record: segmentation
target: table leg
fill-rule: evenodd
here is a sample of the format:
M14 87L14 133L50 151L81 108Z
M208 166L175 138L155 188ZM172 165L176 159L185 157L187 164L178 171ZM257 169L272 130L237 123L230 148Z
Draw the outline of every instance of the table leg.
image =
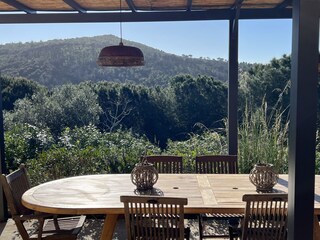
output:
M112 240L113 234L116 227L117 222L118 218L118 214L107 214L105 218L103 227L101 235L100 240Z
M313 239L315 240L319 240L320 238L320 228L319 221L317 215L314 215L314 224L313 235Z

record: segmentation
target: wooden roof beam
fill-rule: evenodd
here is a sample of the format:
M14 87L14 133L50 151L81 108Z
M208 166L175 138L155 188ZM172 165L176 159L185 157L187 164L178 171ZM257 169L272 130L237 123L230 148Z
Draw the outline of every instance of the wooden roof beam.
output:
M132 12L136 12L136 8L132 0L126 0L127 4Z
M284 1L277 5L275 8L279 9L283 9L291 5L292 5L292 0L284 0Z
M82 7L79 3L74 0L63 0L63 1L75 10L79 12L80 13L85 13L88 11Z
M19 10L26 12L28 14L35 14L36 12L37 11L33 9L15 0L3 0L1 1Z
M37 14L0 14L0 24L19 23L64 23L97 22L119 22L120 18L119 13L87 13L83 14L63 13L56 14L52 13L46 14L39 13ZM172 12L138 12L134 13L122 12L122 22L143 22L147 21L151 22L156 21L185 21L208 20L226 20L234 18L234 13L228 9L216 9L218 10L202 11L194 11L186 12L188 11ZM292 18L292 9L260 9L256 10L246 9L241 9L241 13L238 19L275 19Z
M191 11L192 7L192 0L187 0L187 11Z

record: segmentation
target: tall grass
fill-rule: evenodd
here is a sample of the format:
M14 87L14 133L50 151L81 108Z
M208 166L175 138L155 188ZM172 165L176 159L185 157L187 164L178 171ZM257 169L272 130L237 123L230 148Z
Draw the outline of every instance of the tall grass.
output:
M207 155L211 154L214 155L227 154L227 144L226 137L222 134L216 131L207 129L203 133L199 134L190 134L190 139L183 141L175 141L169 140L168 143L167 148L164 152L164 154L182 156L184 164L184 173L195 173L195 157L199 155Z
M270 112L267 104L264 100L259 108L254 109L247 103L243 115L243 120L239 127L239 169L241 173L249 173L255 163L270 163L274 165L278 173L288 173L288 134L289 122L287 119L283 119L285 111L276 110L275 108Z

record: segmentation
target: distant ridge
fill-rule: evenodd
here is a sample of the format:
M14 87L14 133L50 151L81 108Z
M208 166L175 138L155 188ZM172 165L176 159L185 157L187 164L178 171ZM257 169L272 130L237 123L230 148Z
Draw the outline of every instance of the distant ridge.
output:
M33 80L50 88L67 83L78 83L82 81L109 81L126 83L141 84L147 86L163 86L167 85L170 78L178 74L203 75L211 76L218 80L227 81L227 62L221 59L215 60L196 58L192 58L188 56L179 56L161 51L139 43L124 40L124 44L138 47L143 51L146 63L144 67L121 68L116 68L100 67L95 63L100 50L104 47L110 45L117 45L119 42L119 38L112 35L101 35L103 36L75 38L60 40L51 40L42 42L15 43L0 45L0 68L1 74L15 77L19 76ZM241 67L247 70L248 64L242 64Z

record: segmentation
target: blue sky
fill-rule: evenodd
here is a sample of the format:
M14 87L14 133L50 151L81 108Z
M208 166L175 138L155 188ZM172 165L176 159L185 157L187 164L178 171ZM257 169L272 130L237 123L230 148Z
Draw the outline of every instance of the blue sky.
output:
M196 57L222 58L227 59L228 55L228 21L194 21L192 22L163 22L141 23L123 23L123 38L129 40L139 42L166 52L180 55L184 54ZM268 63L274 57L278 58L285 54L291 54L291 37L292 31L291 20L241 20L239 27L239 61L250 62ZM0 25L1 36L0 41L1 44L15 42L44 41L52 39L62 39L87 36L92 36L108 34L119 36L119 23L90 23L82 24L78 23L76 24L17 24Z

